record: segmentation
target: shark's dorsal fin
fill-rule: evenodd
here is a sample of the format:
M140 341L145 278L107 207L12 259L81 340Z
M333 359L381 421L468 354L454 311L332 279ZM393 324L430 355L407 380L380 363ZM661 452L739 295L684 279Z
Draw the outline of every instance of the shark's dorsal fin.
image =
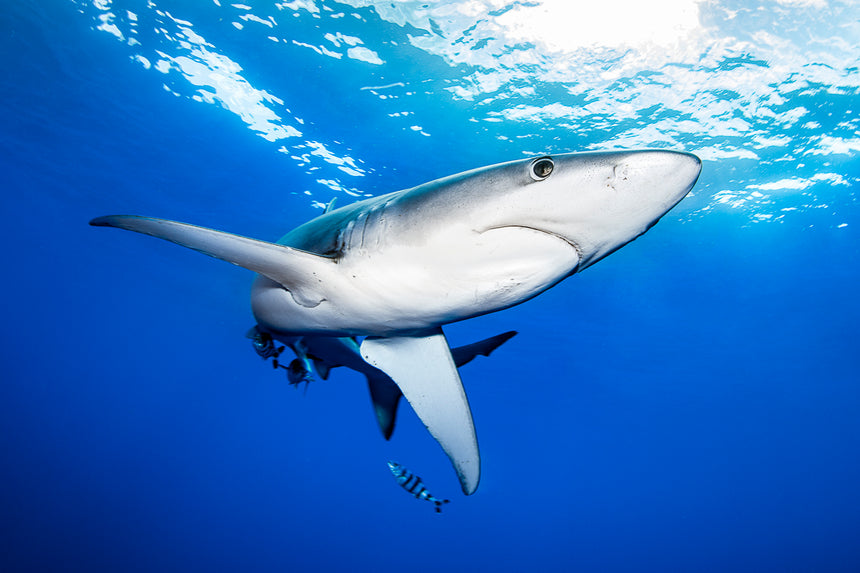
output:
M327 213L335 209L336 201L337 201L337 197L335 197L331 199L331 200L326 206L323 213Z
M480 477L480 458L475 431L469 404L447 342L440 327L419 335L398 337L370 337L364 340L360 348L362 356L368 363L386 373L397 385L433 437L437 440L450 459L458 475L463 492L467 495L475 493Z
M178 222L154 218L124 215L98 217L90 221L90 225L116 227L157 237L254 271L277 282L289 290L296 302L307 307L317 306L324 298L318 287L327 274L333 272L336 264L332 259L285 246Z

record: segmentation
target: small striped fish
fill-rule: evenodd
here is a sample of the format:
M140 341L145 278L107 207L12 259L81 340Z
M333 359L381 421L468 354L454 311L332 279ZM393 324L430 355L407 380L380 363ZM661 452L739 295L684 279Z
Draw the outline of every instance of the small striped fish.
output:
M435 511L440 514L442 504L449 503L448 499L441 500L432 496L424 486L420 477L414 474L402 465L395 462L389 461L388 465L399 485L418 499L424 499L435 504Z
M272 337L267 333L259 331L255 325L246 333L246 337L252 340L253 347L258 355L265 360L271 357L274 357L275 367L277 369L277 358L284 349L284 347L277 348Z

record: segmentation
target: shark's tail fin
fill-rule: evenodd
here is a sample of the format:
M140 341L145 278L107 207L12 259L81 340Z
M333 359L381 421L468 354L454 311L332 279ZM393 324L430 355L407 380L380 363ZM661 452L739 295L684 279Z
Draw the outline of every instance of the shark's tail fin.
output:
M437 327L417 335L381 338L367 337L360 346L361 355L366 362L386 373L397 385L417 415L448 456L458 475L463 492L467 495L474 493L477 488L480 477L480 458L476 434L470 408L455 364L442 329Z
M384 372L378 371L367 375L367 382L376 418L381 431L386 440L391 438L395 425L398 408L403 394L398 386ZM517 331L509 331L468 345L458 347L451 350L452 357L458 368L470 362L477 356L488 356L496 349L516 335ZM325 380L325 375L320 374Z
M367 382L373 407L377 422L382 433L386 440L390 439L393 432L396 420L396 416L402 394L400 389L389 376L380 371L367 374Z

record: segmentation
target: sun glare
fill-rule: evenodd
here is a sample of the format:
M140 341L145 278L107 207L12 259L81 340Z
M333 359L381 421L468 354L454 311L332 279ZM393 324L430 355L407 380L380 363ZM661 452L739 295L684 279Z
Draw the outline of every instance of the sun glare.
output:
M511 38L544 46L554 51L571 51L587 47L612 47L635 46L648 44L667 45L675 43L699 26L698 2L694 0L663 0L659 2L643 2L639 0L601 0L597 2L588 2L564 0L545 0L537 6L521 6L498 17L497 22L506 28Z

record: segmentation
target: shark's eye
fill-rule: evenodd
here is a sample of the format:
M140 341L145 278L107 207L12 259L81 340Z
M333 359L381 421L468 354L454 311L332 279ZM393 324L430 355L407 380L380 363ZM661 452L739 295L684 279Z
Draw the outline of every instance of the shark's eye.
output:
M550 157L543 157L533 161L530 167L530 175L533 180L537 181L541 181L547 178L552 172L554 167L554 163Z

